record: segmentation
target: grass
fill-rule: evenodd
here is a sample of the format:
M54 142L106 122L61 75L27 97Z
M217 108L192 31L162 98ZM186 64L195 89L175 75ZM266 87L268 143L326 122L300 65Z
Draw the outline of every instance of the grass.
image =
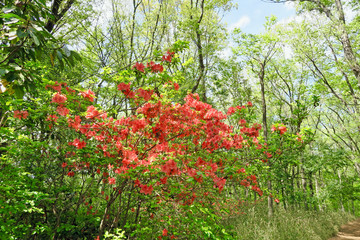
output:
M282 208L277 208L275 213L271 219L267 216L267 208L262 205L257 205L247 209L244 214L238 217L226 220L226 224L234 227L234 229L239 239L244 240L294 240L298 239L305 240L317 240L328 239L337 233L341 225L356 218L348 213L339 211L335 212L319 211L308 211L300 209L295 209L286 211Z

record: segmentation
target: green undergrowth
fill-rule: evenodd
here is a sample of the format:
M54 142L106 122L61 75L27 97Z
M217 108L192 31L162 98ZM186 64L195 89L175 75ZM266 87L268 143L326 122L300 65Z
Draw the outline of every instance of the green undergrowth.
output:
M312 211L299 209L285 210L282 208L277 208L276 211L271 219L267 216L267 207L257 205L246 210L244 214L235 218L229 219L226 221L226 225L233 226L238 238L236 239L247 240L290 240L294 239L309 240L318 240L327 239L335 235L338 231L341 225L356 218L349 213L338 211L334 212L324 211Z

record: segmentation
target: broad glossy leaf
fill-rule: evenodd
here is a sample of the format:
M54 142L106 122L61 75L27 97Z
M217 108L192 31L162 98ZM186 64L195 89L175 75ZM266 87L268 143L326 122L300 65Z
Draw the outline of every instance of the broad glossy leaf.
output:
M0 17L3 18L8 19L13 18L17 18L17 19L25 21L24 19L17 15L13 13L7 13L3 14L0 14Z
M33 32L33 31L29 29L28 31L34 41L34 42L38 47L40 44L40 42L38 38Z

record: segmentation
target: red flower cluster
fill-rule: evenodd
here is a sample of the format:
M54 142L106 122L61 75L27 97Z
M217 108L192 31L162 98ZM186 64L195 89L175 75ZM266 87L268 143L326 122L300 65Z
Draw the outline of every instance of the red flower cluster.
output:
M64 116L68 115L70 112L70 110L69 109L65 107L64 103L67 101L67 97L65 95L61 94L62 85L65 86L68 84L64 83L60 83L60 85L57 81L54 85L47 85L46 88L50 87L56 91L57 91L52 98L51 104L52 103L54 103L58 104L57 108L56 110L59 115ZM48 121L52 121L56 122L57 118L57 116L55 115L50 115L47 120ZM71 93L75 91L70 89L71 88L66 87L67 92ZM49 125L50 129L52 125Z
M78 94L80 95L91 102L95 101L94 100L95 93L93 91L89 90L81 92Z
M246 173L246 170L244 168L240 168L242 169L237 170L237 173Z
M259 130L261 130L262 126L258 124L252 124L254 125L250 128L244 127L240 129L240 132L250 137L255 137L256 139L259 135Z
M118 90L121 91L130 91L130 83L126 84L122 82L122 84L121 82L118 86Z
M61 105L57 107L56 111L57 111L59 115L64 116L68 115L70 111L65 106Z
M12 117L17 118L21 120L22 119L26 119L28 116L28 111L23 111L15 110L14 112L14 116Z
M169 176L178 174L178 170L176 162L172 159L170 159L166 164L162 165L161 170L168 175L169 175Z
M108 115L104 112L100 112L92 105L88 107L86 113L88 114L85 117L85 118L90 119L98 119L103 118L104 120L107 116Z
M164 70L162 65L160 64L156 64L156 63L152 61L148 63L147 62L146 68L148 68L154 73L160 73ZM137 62L132 68L135 69L140 72L145 73L145 65L142 63Z
M176 91L179 90L179 86L180 87L178 83L174 83L174 88Z
M154 91L152 90L145 90L140 88L140 90L139 88L136 92L138 96L142 98L146 101L149 101L151 98Z
M53 96L52 101L52 103L59 103L57 104L65 103L67 99L68 98L64 95L57 93Z
M80 140L76 138L73 142L69 142L68 144L74 146L78 149L81 149L85 147L86 146L86 142L84 141L80 141Z
M135 92L131 91L130 88L130 83L126 84L124 83L120 83L118 86L118 90L121 91L122 91L122 92L126 97L130 98L134 98L135 96Z
M166 61L170 63L171 63L173 57L175 53L173 52L167 51L167 53L166 54L162 56L162 61Z
M69 117L68 120L68 126L75 129L75 130L79 130L81 127L81 132L84 133L84 129L86 129L86 126L81 126L81 121L80 116L75 116L75 118L73 119Z
M151 69L151 72L158 73L159 73L163 72L163 66L160 64L156 64L152 61L146 64L148 65L146 67Z
M279 131L281 135L285 133L287 130L286 126L282 125L278 126L273 125L271 129L272 132Z
M219 189L219 191L220 193L223 189L226 183L226 179L217 177L216 176L213 180L215 184L215 187Z
M110 185L114 185L116 183L116 179L112 177L110 177L108 178L108 182Z
M56 122L58 118L55 114L53 115L49 115L47 119L45 120L47 121L51 121Z
M149 195L151 194L153 190L153 186L149 185L151 186L144 185L140 185L141 191L140 189L140 193L148 194Z
M143 63L140 63L139 62L135 63L135 65L131 68L135 69L134 68L139 71L144 73L144 71L145 67Z

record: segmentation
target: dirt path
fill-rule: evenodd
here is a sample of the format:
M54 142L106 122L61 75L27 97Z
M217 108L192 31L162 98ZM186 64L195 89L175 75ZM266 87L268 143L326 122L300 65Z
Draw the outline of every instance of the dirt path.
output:
M358 219L345 225L341 226L340 230L335 237L328 239L331 240L360 240L360 219Z

